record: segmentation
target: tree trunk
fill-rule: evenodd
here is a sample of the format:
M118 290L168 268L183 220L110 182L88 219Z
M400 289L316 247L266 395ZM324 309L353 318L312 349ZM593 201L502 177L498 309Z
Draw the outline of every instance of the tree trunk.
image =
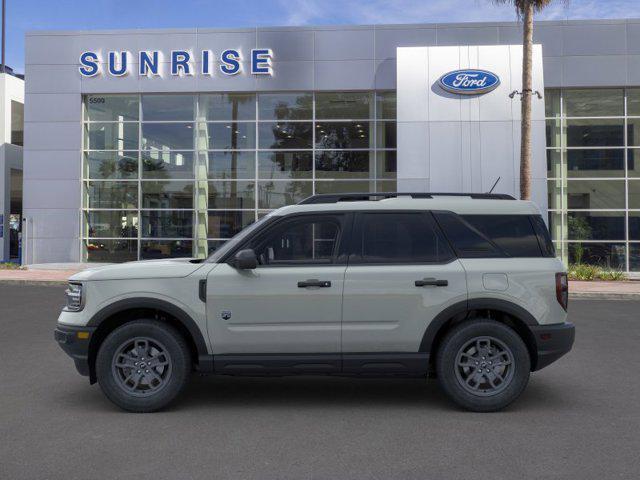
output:
M522 200L530 200L531 192L531 108L532 86L532 52L533 18L534 10L532 1L526 1L522 10L523 17L523 63L522 74L521 117L521 151L520 174L520 195Z

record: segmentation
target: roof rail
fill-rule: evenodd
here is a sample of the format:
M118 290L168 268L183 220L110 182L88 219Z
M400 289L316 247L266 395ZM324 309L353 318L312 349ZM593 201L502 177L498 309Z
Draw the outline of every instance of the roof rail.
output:
M468 197L473 199L510 200L516 200L511 195L505 194L475 193L462 193L442 192L438 193L430 192L386 192L382 193L351 193L329 194L314 195L305 199L298 203L299 205L306 204L322 204L343 202L350 201L361 201L380 200L389 198L406 197L410 197L414 199L431 199L434 197Z

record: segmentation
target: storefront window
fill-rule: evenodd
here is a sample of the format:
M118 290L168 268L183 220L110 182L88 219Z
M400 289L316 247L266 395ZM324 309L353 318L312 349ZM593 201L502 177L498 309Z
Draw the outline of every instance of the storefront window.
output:
M236 233L273 209L300 201L314 193L384 191L397 191L396 95L394 91L374 92L316 92L240 93L89 95L84 97L83 236L84 259L88 261L112 261L179 256L203 256L214 250Z
M640 271L640 243L640 239L640 124L640 98L640 89L565 89L545 92L547 124L547 164L549 195L549 213L551 232L558 252L567 263L591 263L607 268L635 272Z

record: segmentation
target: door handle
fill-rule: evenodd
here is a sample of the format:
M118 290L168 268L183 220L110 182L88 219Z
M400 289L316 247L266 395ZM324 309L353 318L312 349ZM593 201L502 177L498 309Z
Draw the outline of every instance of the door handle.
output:
M331 281L322 281L315 279L311 279L309 280L303 281L299 281L297 284L298 288L316 287L325 288L331 287Z
M441 280L433 278L423 278L425 279L415 281L415 286L417 287L432 286L443 287L448 286L448 280Z

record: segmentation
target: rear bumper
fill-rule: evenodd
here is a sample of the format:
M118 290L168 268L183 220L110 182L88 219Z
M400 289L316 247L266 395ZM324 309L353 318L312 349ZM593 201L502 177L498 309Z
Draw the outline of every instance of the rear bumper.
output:
M59 324L54 331L54 338L61 348L66 353L73 359L76 368L79 373L84 376L89 376L90 372L88 356L90 340L96 328L89 327L78 327L62 325Z
M570 351L573 345L575 337L575 326L569 322L561 324L534 326L531 329L535 339L537 351L537 361L533 369L534 371L542 369L557 360Z

